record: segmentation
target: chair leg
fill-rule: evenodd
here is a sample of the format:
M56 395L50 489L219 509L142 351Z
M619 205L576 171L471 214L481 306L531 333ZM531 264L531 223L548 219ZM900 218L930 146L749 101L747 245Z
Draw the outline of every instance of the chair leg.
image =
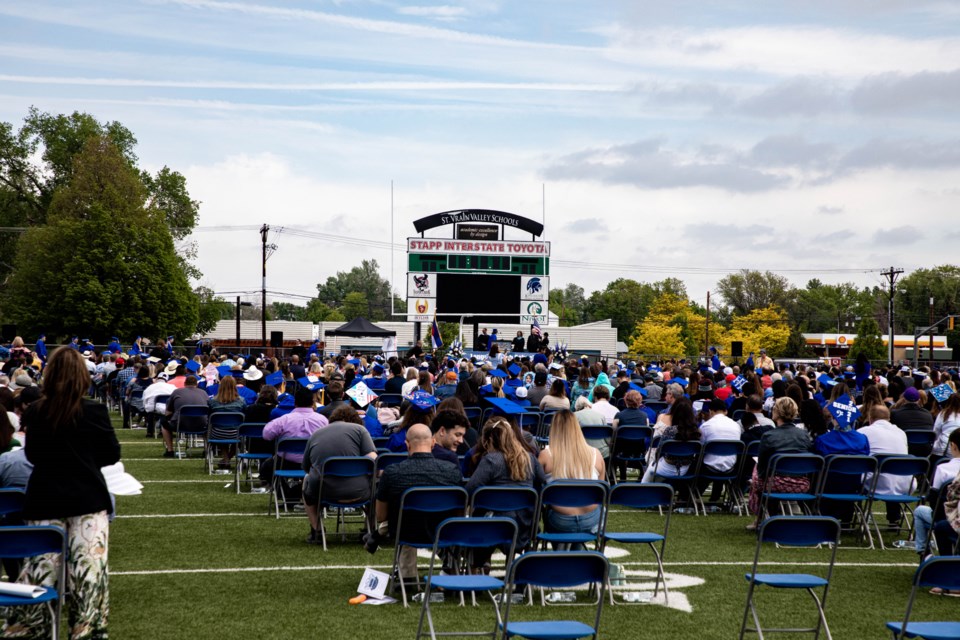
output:
M752 599L754 588L754 583L751 581L748 588L747 602L745 606L739 636L739 640L743 640L747 629L747 623L752 607ZM754 611L754 616L756 619L756 615Z
M806 589L814 601L816 605L818 613L818 623L815 632L815 640L819 639L821 629L823 630L828 640L833 640L828 626L822 604L813 589Z
M657 578L655 582L654 597L658 594L658 588L662 580L665 600L665 604L669 604L669 594L667 584L665 577L661 555L654 545L650 543L650 546L654 553L656 558L658 570Z

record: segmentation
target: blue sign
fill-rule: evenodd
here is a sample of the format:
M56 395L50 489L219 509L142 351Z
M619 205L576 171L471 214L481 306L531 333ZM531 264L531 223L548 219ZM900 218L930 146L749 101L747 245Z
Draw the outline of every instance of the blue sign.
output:
M742 376L738 376L730 382L731 386L735 388L738 392L742 392L743 386L747 383L747 379Z
M850 397L845 394L828 405L828 410L837 422L841 430L849 430L859 417L860 413L856 405Z

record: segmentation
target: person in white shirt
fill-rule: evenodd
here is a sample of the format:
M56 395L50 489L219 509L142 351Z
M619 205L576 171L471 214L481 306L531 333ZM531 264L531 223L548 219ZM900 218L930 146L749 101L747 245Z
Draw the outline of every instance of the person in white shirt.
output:
M904 456L909 455L906 433L898 427L890 422L890 410L884 405L875 405L870 407L868 417L869 425L860 429L859 433L867 437L871 456ZM913 481L912 477L882 474L876 483L876 494L881 495L900 495L910 493ZM888 522L899 523L901 516L901 509L898 503L886 503ZM868 488L873 481L871 473L865 479Z
M700 425L701 443L705 446L712 440L740 440L742 430L739 424L727 416L727 409L726 402L717 398L713 398L705 409L706 420ZM736 463L736 456L709 454L704 457L703 465L718 472L726 472L732 469Z
M166 407L165 403L158 403L157 398L171 395L178 387L168 383L166 374L161 373L150 386L144 389L142 398L143 400L144 411L147 415L147 437L153 437L156 423L160 416L164 415L166 411Z
M954 430L950 435L948 441L948 449L951 459L937 466L935 470L931 489L927 504L916 507L914 515L915 535L915 549L922 559L927 550L927 543L930 531L934 525L934 513L931 506L937 502L941 490L944 485L960 480L960 430ZM949 548L939 550L942 555L950 554ZM937 518L943 518L945 514L941 511ZM948 530L949 525L945 525Z
M935 456L940 456L947 455L948 445L948 440L951 432L960 427L960 394L954 393L944 402L936 418L933 429L937 439L935 441L933 445L932 452Z
M602 415L606 425L612 425L614 417L619 413L619 409L614 405L609 402L610 394L609 390L603 386L598 386L593 389L594 399L592 409Z

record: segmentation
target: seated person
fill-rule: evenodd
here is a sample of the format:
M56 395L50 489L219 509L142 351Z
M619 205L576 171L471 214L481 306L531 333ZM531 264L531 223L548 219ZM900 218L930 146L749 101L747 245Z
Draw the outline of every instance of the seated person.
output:
M189 406L208 406L208 393L197 387L197 378L193 376L187 376L184 382L184 387L173 391L168 400L165 411L166 421L160 423L165 449L164 457L170 458L174 457L172 432L176 430L180 419L179 412L182 407Z
M460 463L457 451L463 444L465 434L470 425L469 421L464 414L451 410L439 411L430 424L434 439L433 454L437 459L447 461L459 467Z

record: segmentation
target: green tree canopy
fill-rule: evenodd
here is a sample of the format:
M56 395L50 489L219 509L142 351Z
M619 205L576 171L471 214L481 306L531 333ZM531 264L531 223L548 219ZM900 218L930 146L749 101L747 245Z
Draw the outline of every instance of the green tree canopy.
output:
M871 317L861 319L861 321L858 327L856 339L850 348L849 355L850 358L856 358L862 353L870 360L886 360L888 356L888 351L882 340L878 323Z
M763 272L745 269L736 273L727 275L717 283L717 289L726 305L730 307L733 315L745 315L756 309L760 309L776 305L784 309L789 309L793 307L796 291L786 278L769 271Z
M338 308L345 307L349 293L362 293L365 307L361 309L357 306L359 298L355 296L351 299L351 307L342 309L343 315L350 318L361 315L375 322L392 317L392 297L390 283L380 276L377 260L364 260L360 265L347 272L339 272L334 276L328 277L326 283L317 285L317 300L330 308Z
M185 337L194 333L199 321L198 299L190 287L174 247L169 227L158 211L147 207L148 195L145 186L122 149L106 136L88 137L79 154L72 159L70 181L57 189L50 203L46 225L29 229L22 237L17 255L17 268L9 278L7 304L11 317L28 333L46 332L52 337L81 331L96 341L104 341L115 333L125 339L134 335L175 335Z

